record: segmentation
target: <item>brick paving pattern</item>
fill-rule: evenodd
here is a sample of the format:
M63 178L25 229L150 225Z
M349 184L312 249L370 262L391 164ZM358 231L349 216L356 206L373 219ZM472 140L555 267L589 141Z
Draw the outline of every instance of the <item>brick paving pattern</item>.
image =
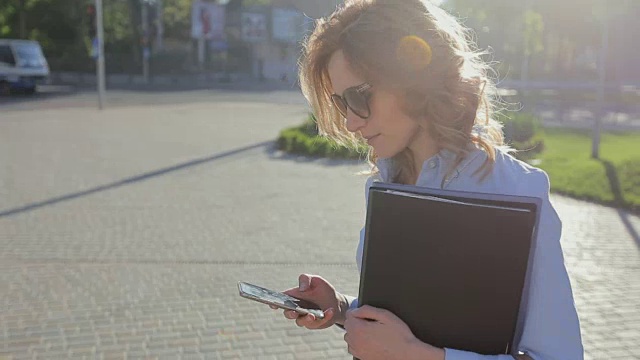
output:
M271 142L282 127L298 123L306 111L297 94L282 92L232 95L212 92L197 95L199 100L172 102L170 95L158 94L151 106L121 105L99 113L85 105L86 97L54 99L25 112L25 107L0 113L0 319L0 359L349 359L340 330L305 331L265 306L239 298L236 283L243 280L278 289L293 287L300 272L320 273L346 293L356 294L358 277L354 261L358 233L364 217L364 177L355 174L366 167L360 163L298 158L274 152ZM575 293L588 359L640 359L640 218L624 212L554 195L552 199L564 221L563 246ZM135 98L136 93L111 95Z

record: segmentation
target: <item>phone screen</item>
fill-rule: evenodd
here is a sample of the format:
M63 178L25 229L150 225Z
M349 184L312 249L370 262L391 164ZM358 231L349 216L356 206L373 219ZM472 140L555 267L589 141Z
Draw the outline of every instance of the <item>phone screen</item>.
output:
M320 310L320 308L314 303L304 300L295 298L280 292L273 291L262 287L242 282L239 282L239 291L257 300L261 300L274 305L289 309L293 309L300 308L312 310Z

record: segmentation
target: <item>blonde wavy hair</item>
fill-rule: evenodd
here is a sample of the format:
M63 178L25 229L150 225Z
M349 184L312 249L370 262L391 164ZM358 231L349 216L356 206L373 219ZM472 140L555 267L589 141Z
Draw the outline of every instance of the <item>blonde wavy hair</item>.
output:
M491 68L480 58L483 54L476 49L469 29L464 28L456 19L427 0L347 0L329 17L317 20L315 29L305 40L299 65L299 76L303 93L313 109L320 134L330 137L342 144L361 144L363 139L347 130L343 117L333 105L330 97L332 88L327 70L330 57L338 50L342 50L353 71L376 88L382 87L396 95L404 112L422 124L437 143L438 149L448 149L457 155L447 175L451 174L470 151L470 144L475 144L483 148L489 157L476 173L481 172L486 176L495 162L496 149L504 144L501 124L493 120L495 87L487 75ZM399 165L395 182L410 183L417 178L411 151L406 149L394 157L394 163ZM408 38L419 39L408 51L419 59L406 59L400 47ZM368 157L373 172L377 172L375 151L370 147Z

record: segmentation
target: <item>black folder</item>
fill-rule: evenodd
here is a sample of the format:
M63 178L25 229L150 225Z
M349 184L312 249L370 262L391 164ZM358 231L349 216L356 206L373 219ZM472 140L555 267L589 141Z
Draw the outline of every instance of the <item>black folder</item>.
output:
M374 183L369 192L359 293L359 306L366 305L387 309L405 321L417 338L436 347L470 351L486 355L508 354L514 352L513 345L521 331L523 319L519 318L520 310L526 306L526 292L532 260L541 199L535 198L443 190L384 183Z

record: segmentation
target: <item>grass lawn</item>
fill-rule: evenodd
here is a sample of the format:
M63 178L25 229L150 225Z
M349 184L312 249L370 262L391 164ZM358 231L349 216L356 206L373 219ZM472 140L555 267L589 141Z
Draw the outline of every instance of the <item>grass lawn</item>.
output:
M542 153L520 153L521 158L526 159L547 172L550 178L552 191L581 199L627 209L640 214L640 132L614 133L603 133L601 139L600 160L591 159L591 131L586 131L550 128L546 128L536 131L532 129L533 140L542 140L544 145ZM301 125L283 130L277 141L280 150L309 156L347 158L362 158L363 154L349 148L337 147L328 139L318 137L314 122L307 121ZM532 143L528 140L518 148L530 148ZM528 118L521 118L520 122L527 123ZM527 130L527 126L521 126L520 132Z
M546 171L550 178L552 191L576 197L632 210L636 213L640 211L640 132L616 133L604 133L601 138L600 153L600 160L591 159L591 133L586 131L581 132L574 130L551 129L546 128L543 135L545 149L538 157L541 161L537 166Z

